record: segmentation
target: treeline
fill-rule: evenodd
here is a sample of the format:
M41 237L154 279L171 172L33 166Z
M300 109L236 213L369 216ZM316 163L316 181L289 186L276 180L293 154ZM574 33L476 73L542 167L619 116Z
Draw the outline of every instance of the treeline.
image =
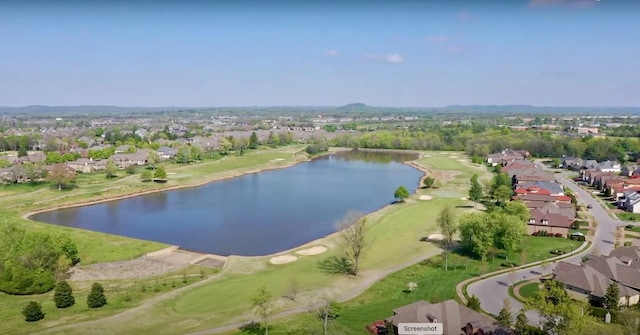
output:
M4 224L0 229L0 291L5 293L21 295L45 293L53 289L57 280L64 277L69 267L79 262L78 251L75 244L67 234L53 235L35 231L27 231L12 224Z
M348 133L339 135L330 141L330 145L357 148L395 149L432 150L443 150L464 151L471 156L485 157L491 153L498 152L506 148L521 150L528 150L534 157L560 157L564 155L581 157L586 159L627 161L635 153L640 152L640 141L636 138L623 138L619 139L599 138L590 136L582 137L570 137L543 131L513 131L508 128L488 127L471 125L455 125L444 127L438 127L396 130L392 131L388 130L362 133Z

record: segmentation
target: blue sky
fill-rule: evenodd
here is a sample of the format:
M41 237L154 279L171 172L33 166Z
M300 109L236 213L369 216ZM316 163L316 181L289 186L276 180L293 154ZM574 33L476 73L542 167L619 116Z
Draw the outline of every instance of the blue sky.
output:
M342 105L357 101L376 106L444 106L454 104L529 104L541 106L640 106L640 0L406 1L278 1L92 1L0 1L0 106L45 105L206 106Z

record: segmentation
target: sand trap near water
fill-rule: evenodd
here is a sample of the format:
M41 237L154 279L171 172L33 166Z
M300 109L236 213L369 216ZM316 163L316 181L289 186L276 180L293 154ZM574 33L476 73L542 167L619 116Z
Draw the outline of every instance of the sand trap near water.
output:
M297 260L297 258L296 256L288 255L284 255L280 256L273 257L270 259L270 263L275 264L284 264L292 262Z
M444 235L436 233L437 234L432 234L428 236L428 238L429 240L440 241L444 239L445 237Z
M323 246L316 246L309 248L296 251L296 254L303 255L316 255L324 252L327 251L327 248Z
M469 200L465 197L461 197L460 200L467 201L465 200Z
M419 198L421 200L431 200L432 198L432 196L428 195L420 195Z

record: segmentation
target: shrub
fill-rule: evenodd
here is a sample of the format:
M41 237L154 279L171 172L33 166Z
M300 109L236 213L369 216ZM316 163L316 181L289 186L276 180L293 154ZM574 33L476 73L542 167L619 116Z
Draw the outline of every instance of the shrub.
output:
M560 238L564 237L562 233L556 233L555 236L556 237Z
M98 308L103 306L107 304L107 300L104 291L103 287L98 283L93 283L90 294L87 297L87 306L90 308Z
M628 246L632 246L632 242L624 242L624 246L627 247Z
M71 306L75 304L75 300L72 293L72 289L69 284L65 281L60 281L56 286L54 294L54 301L57 308L66 308Z
M506 267L517 267L519 266L518 263L510 261L505 262L501 263L501 266Z
M32 322L40 320L44 318L46 314L42 312L41 304L35 301L31 301L23 308L22 313L25 317L25 321L30 322Z

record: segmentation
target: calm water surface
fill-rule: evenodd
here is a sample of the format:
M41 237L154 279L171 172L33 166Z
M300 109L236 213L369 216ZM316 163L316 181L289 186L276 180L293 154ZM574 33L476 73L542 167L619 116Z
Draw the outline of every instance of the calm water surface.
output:
M241 255L250 256L271 254L292 248L333 233L335 222L350 210L372 212L392 202L395 189L402 184L410 190L417 188L421 172L400 162L413 159L414 155L355 151L326 156L285 169L261 172L192 188L157 193L93 205L59 210L35 215L32 219L44 222L178 245L183 249L222 255Z

